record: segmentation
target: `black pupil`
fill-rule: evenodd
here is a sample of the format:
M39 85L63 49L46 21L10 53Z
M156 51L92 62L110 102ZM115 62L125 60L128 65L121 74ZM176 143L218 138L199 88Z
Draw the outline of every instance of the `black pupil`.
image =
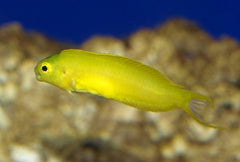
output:
M45 71L47 71L47 66L42 66L42 70Z

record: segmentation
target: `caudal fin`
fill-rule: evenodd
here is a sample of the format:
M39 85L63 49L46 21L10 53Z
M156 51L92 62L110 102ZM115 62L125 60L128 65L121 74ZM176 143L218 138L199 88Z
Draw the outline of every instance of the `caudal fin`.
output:
M201 119L201 118L198 112L207 105L206 104L206 103L210 103L212 108L214 107L214 105L212 101L209 97L199 94L192 92L189 91L190 94L191 92L190 97L187 101L182 108L185 111L191 115L196 121L205 126L217 129L225 129L225 128L213 125L208 123Z

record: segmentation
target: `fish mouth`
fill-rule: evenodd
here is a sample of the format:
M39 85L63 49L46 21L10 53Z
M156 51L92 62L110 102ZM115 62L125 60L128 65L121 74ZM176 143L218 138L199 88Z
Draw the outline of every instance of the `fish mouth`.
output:
M42 79L40 75L38 74L36 74L36 78L38 81L42 81Z
M36 79L39 81L42 81L42 78L37 69L37 65L34 69Z

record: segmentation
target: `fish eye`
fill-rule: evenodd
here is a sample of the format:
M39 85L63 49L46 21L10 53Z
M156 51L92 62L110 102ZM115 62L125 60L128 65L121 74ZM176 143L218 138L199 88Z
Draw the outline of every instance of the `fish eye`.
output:
M43 66L42 66L41 70L42 68L42 71L46 72L48 69L46 65L45 65Z
M44 74L48 74L51 73L52 69L52 65L48 62L42 62L39 66L39 71Z

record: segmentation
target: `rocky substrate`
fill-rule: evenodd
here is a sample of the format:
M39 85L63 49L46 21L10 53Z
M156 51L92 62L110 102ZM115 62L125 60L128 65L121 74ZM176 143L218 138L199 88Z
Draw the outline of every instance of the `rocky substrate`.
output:
M210 161L240 161L240 65L240 50L238 42L226 36L215 40L193 23L185 20L170 20L155 29L143 29L134 33L124 40L101 36L95 36L85 42L80 46L76 46L51 40L38 33L24 31L19 24L8 24L0 27L0 161L31 162L83 161L88 162L94 161L137 162L146 161L150 162L163 161L195 162ZM41 83L36 80L33 69L39 60L68 48L76 48L105 53L111 53L128 57L144 63L157 69L167 76L176 83L183 85L188 89L210 96L215 104L215 109L205 111L208 120L228 128L225 130L218 130L205 127L197 123L187 114L179 109L163 113L144 112L114 101L84 93L76 93L70 94L56 87L45 83Z

